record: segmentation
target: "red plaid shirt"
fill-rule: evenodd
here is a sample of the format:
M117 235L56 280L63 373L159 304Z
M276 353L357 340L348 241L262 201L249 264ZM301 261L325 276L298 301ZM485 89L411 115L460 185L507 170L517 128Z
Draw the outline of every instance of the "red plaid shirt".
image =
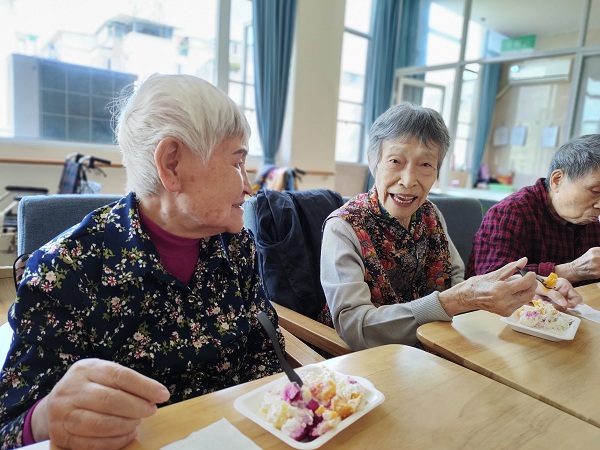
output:
M525 269L546 276L553 272L556 264L569 262L581 256L591 247L600 246L600 221L585 225L563 224L549 206L543 177L532 186L525 187L494 205L486 214L479 229L474 238L472 251L466 271L466 277L487 273L524 256L528 256L528 264Z

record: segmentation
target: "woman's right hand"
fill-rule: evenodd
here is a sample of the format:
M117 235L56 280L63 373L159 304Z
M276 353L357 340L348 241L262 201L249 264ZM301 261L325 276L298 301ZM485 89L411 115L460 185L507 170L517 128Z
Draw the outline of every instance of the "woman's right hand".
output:
M529 273L522 277L512 277L518 268L523 268L527 262L527 258L521 258L520 260L510 263L494 271L484 275L475 276L444 291L439 293L439 300L448 315L452 316L464 312L475 310L484 310L504 316L508 316L521 306L531 301L534 297L538 283L534 273Z
M57 446L70 449L75 448L98 449L120 449L135 439L137 426L142 418L151 416L157 411L157 404L167 401L170 395L166 387L154 380L116 363L98 359L84 359L73 364L48 395L36 407L32 416L32 431L36 442L47 439Z

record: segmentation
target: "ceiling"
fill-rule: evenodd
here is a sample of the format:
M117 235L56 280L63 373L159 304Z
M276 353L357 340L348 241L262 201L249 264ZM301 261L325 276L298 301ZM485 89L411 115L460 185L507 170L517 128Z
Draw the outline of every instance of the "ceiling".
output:
M540 36L559 34L578 31L581 26L581 13L587 0L473 0L471 16L472 20L476 21L509 37L515 37L534 34ZM464 0L432 0L435 2L455 12L462 14L464 4ZM600 7L600 0L592 0L593 6L591 17L600 16L595 13ZM596 28L600 26L600 17L595 17Z

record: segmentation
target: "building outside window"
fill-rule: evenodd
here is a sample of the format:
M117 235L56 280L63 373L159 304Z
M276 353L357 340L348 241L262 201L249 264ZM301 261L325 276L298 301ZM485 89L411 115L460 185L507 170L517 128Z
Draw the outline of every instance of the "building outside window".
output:
M196 75L216 85L219 58L230 58L229 85L230 94L244 110L255 129L251 26L252 22L251 3L245 0L232 0L230 4L231 38L229 55L219 56L217 44L219 9L224 2L216 0L11 0L0 3L0 138L77 141L98 144L112 144L114 139L110 121L112 100L124 89L138 83L153 73L179 73ZM256 154L261 152L255 141L251 148ZM229 86L219 86L226 91Z

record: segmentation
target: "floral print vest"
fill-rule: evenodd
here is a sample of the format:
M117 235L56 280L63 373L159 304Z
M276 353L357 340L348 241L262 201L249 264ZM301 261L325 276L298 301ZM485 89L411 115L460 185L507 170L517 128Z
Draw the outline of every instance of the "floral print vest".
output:
M448 240L432 203L427 200L412 216L407 230L380 205L377 191L374 187L368 193L359 195L330 215L330 217L339 217L351 224L360 242L365 268L365 279L370 289L372 303L377 306L408 302L425 296L436 290L441 292L451 286L451 266Z

